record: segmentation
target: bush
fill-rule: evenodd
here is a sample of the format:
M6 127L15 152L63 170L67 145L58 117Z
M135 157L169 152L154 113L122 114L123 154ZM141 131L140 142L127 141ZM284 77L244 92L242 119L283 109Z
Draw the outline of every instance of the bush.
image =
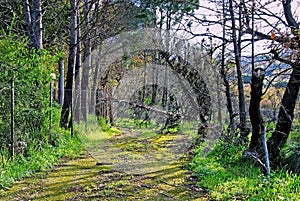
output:
M299 200L300 196L300 177L294 174L289 173L283 170L276 170L269 176L265 176L261 173L260 169L256 167L251 163L244 159L242 155L244 148L240 146L229 145L221 142L214 146L210 152L206 155L203 154L204 145L197 149L194 157L188 167L192 170L199 180L198 185L207 189L209 193L214 200Z
M2 35L0 38L0 117L0 141L2 142L0 145L0 152L8 152L10 141L11 125L10 121L11 117L11 80L14 79L15 102L14 101L15 137L16 142L20 141L25 142L28 144L34 140L47 141L48 139L44 139L45 132L49 127L49 103L50 93L49 88L51 79L50 74L57 62L57 57L49 55L46 51L34 52L36 51L28 49L26 38L19 37L12 35Z
M35 52L35 50L29 50L27 44L27 39L10 34L11 35L0 34L0 143L0 188L6 188L15 181L32 174L33 172L46 170L58 163L60 158L65 156L74 157L81 153L82 148L80 140L76 137L71 138L70 134L66 131L59 128L59 119L60 107L54 104L53 108L49 108L50 96L50 84L51 80L50 73L54 71L55 64L57 63L57 57L49 55L46 51ZM11 125L11 84L12 78L14 79L15 101L14 100L15 136L15 140L14 144L16 151L14 160L9 157ZM18 153L16 144L21 141L24 146L22 153ZM53 117L52 129L50 131L50 109Z

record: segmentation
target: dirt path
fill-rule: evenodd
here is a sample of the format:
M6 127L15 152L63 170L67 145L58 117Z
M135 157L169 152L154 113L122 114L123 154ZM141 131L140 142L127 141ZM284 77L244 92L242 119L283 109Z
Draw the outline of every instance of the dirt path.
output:
M139 200L208 200L202 190L195 187L194 182L188 171L183 168L185 161L184 153L189 146L187 136L183 135L175 135L141 136L136 133L123 132L123 133L112 138L108 139L103 138L95 140L93 137L93 146L87 147L88 153L77 159L64 162L59 166L50 172L39 173L30 178L25 179L17 183L9 190L4 193L0 200L45 200L49 201L54 200Z

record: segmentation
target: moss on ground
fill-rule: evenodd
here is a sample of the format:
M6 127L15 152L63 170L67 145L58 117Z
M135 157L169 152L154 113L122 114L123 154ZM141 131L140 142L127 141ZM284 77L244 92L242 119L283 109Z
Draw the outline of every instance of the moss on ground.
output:
M80 158L64 162L53 170L49 172L41 172L32 177L23 180L17 183L10 189L4 192L0 200L45 200L49 201L60 200L207 200L204 191L194 186L194 182L191 178L188 171L183 168L186 163L186 159L183 154L173 150L175 145L182 146L181 141L185 143L186 136L181 136L172 134L164 135L139 135L136 133L125 132L114 136L96 135L94 133L88 141L88 136L84 136L87 143L87 153Z

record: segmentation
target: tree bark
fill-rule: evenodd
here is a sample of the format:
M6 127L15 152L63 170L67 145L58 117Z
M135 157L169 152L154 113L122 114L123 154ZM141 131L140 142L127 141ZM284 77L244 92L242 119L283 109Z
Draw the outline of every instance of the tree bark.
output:
M223 15L223 34L222 51L221 68L220 73L222 77L223 81L223 85L225 86L225 90L227 106L227 110L229 114L229 119L228 134L235 131L234 113L232 99L230 89L230 85L227 74L225 70L225 51L226 45L225 47L226 28L226 17L225 6L225 1L223 1L223 11L222 9Z
M260 104L262 97L262 93L263 83L265 75L265 71L261 68L256 68L255 70L255 49L254 42L255 44L254 37L254 8L255 6L253 1L252 8L252 15L251 17L252 21L251 26L252 24L252 36L251 40L252 50L251 54L252 60L251 64L252 68L251 89L251 95L249 111L250 119L252 127L252 134L249 149L253 152L258 153L258 156L261 160L263 152L263 146L261 146L266 144L264 137L266 133L262 132L265 130L265 124L262 117L260 108Z
M91 4L90 4L89 0L85 0L84 3L85 20L84 22L85 26L84 37L84 64L82 72L81 93L81 107L82 119L85 123L87 120L88 111L89 99L89 89L90 79L91 59L91 41L89 31L90 33L90 8Z
M294 117L294 111L299 92L300 82L300 65L293 67L293 69L291 75L282 99L281 106L280 106L276 128L272 135L268 141L270 160L273 165L277 165L279 162L278 158L279 158L280 149L281 149L286 142L288 138L291 128Z
M295 61L299 63L292 63L293 69L288 83L281 101L281 105L279 111L277 122L275 130L270 138L267 143L269 148L270 160L272 165L279 165L279 159L280 149L283 147L287 140L291 129L294 116L294 112L299 92L300 80L300 66L299 61ZM284 12L288 25L291 27L292 31L299 29L299 25L293 16L291 9L291 0L285 0L287 1L282 1ZM280 61L284 62L279 56L277 52L274 51L274 58ZM298 39L298 48L300 43Z
M65 59L61 58L59 60L59 74L60 72L59 79L59 102L62 106L63 105L64 93L65 92L64 89L64 60Z
M75 68L75 72L74 83L75 84L74 89L74 104L73 108L74 114L74 121L78 123L82 120L81 107L81 98L82 94L81 90L82 70L82 59L81 55L82 43L80 39L81 37L81 30L80 26L78 26L77 31L77 39L78 37L77 43ZM81 23L80 20L80 16L77 16L77 23L78 25Z
M102 45L101 42L98 46L97 54L96 59L95 69L93 73L93 83L91 93L91 100L89 112L91 114L96 114L96 103L97 91L99 80L99 76L101 65L101 57L100 59Z
M32 46L37 49L37 50L42 49L42 13L41 4L42 4L41 0L32 0L32 19L34 35L35 39L35 44Z
M41 0L33 0L31 1L31 5L30 7L30 2L27 0L23 0L22 5L25 18L26 33L29 38L30 43L30 47L34 48L37 50L42 49L43 45L42 40L42 4Z
M247 137L249 133L246 120L247 120L246 115L246 106L244 92L242 75L241 66L241 53L240 42L241 32L237 37L236 31L237 27L236 26L234 11L233 4L233 0L229 0L229 8L232 25L232 39L234 47L235 60L237 73L238 84L239 104L239 108L240 126L239 124L241 134L241 138L242 142L246 143L247 141ZM241 14L239 14L239 20L241 20ZM240 23L240 27L242 26Z
M252 73L251 86L251 97L249 111L250 119L252 127L252 133L250 145L249 147L251 151L256 152L259 154L262 154L261 150L262 146L261 141L262 133L264 129L264 122L261 113L260 108L260 104L262 97L262 92L264 76L265 76L264 71L260 70L261 69L256 70Z
M23 10L25 19L26 33L29 38L30 46L33 46L34 42L34 40L32 32L32 26L31 17L29 1L28 0L24 0L22 1L23 5Z
M66 89L65 93L64 102L62 108L61 115L60 126L64 128L72 127L72 123L68 125L70 111L72 106L73 94L73 84L74 80L75 68L77 44L77 34L76 30L77 26L77 0L70 0L71 9L70 24L70 44L69 48L68 67L66 85L65 89ZM72 117L71 118L71 123L73 122Z

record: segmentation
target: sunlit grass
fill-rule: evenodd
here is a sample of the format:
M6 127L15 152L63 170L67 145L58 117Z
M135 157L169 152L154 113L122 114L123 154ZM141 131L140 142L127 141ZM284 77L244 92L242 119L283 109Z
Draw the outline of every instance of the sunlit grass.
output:
M292 200L300 200L300 176L286 172L282 170L274 170L270 176L264 176L259 168L255 167L251 162L247 161L241 156L244 149L242 146L226 145L223 143L218 143L207 156L202 153L204 146L198 149L195 156L189 165L190 168L199 179L198 185L207 189L214 200Z
M85 147L92 147L97 145L121 133L121 132L118 128L114 127L107 123L105 119L103 119L97 120L96 118L90 117L87 123L82 123L78 125L76 129L80 138L82 142Z

